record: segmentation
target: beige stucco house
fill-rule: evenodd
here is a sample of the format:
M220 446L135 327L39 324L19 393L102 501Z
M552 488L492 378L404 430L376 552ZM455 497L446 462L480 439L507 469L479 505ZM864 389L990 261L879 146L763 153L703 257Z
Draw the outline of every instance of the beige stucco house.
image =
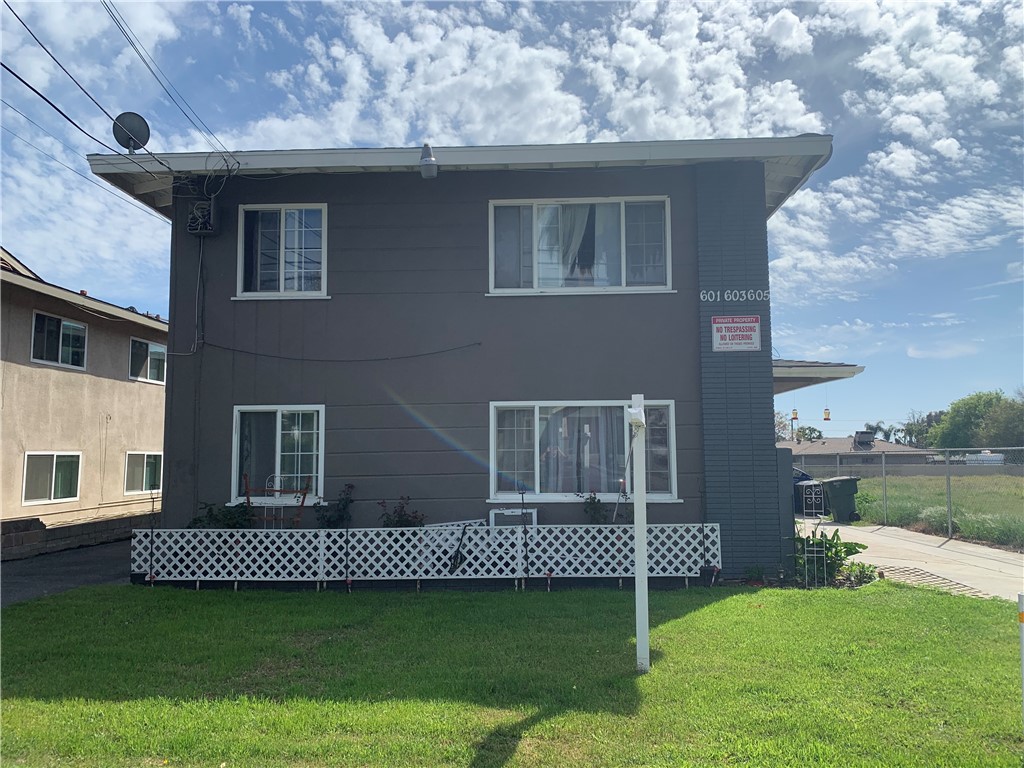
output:
M7 530L17 527L13 521L39 520L48 528L98 520L121 518L160 509L166 364L167 322L45 282L6 250L0 249L0 506L0 516Z

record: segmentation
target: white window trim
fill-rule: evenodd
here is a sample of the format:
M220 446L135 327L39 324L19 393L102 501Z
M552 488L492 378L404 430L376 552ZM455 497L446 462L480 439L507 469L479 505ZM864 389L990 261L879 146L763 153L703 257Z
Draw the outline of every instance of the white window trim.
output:
M65 503L78 501L80 497L82 470L82 451L25 451L23 466L23 481L21 498L22 506L34 506ZM27 485L27 465L29 456L51 456L55 465L56 458L62 456L77 456L79 461L75 496L57 499L50 499L26 501L25 496ZM53 495L53 483L55 479L55 472L52 472L51 479L50 495Z
M124 479L124 496L156 494L154 495L162 495L163 452L149 451L130 451L126 453ZM128 462L130 456L144 456L144 465L143 478L145 478L145 461L151 456L161 456L161 468L160 487L151 490L147 489L136 491L130 491L127 489L128 475Z
M489 201L488 214L489 289L487 296L559 294L563 295L655 293L674 293L672 286L672 257L671 202L668 195L643 196L592 197L545 199L538 198L520 199L497 199ZM566 288L562 287L536 287L538 269L535 261L532 269L534 288L495 288L494 218L495 208L501 206L533 206L563 204L638 203L643 202L665 202L665 234L666 284L662 286L586 286ZM625 225L620 233L621 243L622 275L625 280ZM533 219L534 248L536 247L538 218L535 212Z
M238 210L237 271L236 296L232 299L245 300L265 300L331 298L327 295L328 257L328 205L324 203L275 203L271 204L253 204L239 205ZM284 209L320 209L322 213L321 238L321 289L317 291L294 291L281 290L274 292L244 291L244 252L245 246L244 215L246 211L263 210L275 210L283 213ZM281 246L284 247L283 228Z
M162 386L166 386L167 369L167 365L169 357L167 354L167 345L138 337L130 337L128 348L128 369L129 373L128 377L130 380L153 384ZM163 349L165 355L164 380L150 379L148 376L149 365L148 361L149 357L149 350L147 353L146 376L135 377L131 375L131 342L136 341L147 344L151 348L155 346Z
M618 400L547 400L543 401L490 401L489 408L489 496L486 503L507 504L513 500L521 500L527 503L580 503L580 498L574 493L528 493L523 497L515 492L498 492L496 470L496 410L508 408L533 409L534 414L533 430L534 434L534 479L536 484L540 475L539 461L540 451L539 409L543 407L621 407L623 412L625 444L625 456L627 456L631 434L626 408L632 405L632 401ZM675 414L674 400L645 400L644 407L669 407L669 449L671 492L647 492L647 500L652 503L678 503ZM614 503L620 497L614 493L602 493L597 496L604 503ZM633 498L632 473L627 471L626 486L631 502Z
M280 442L280 412L285 411L318 411L319 436L318 447L318 486L321 496L308 496L305 501L306 505L310 505L323 498L326 425L325 424L325 406L309 404L274 405L237 405L233 407L231 480L229 497L231 504L245 503L246 498L235 493L241 479L238 473L240 418L241 412L269 412L276 413L278 418L275 436L276 474L280 474L281 447ZM250 501L253 506L272 506L276 507L299 506L299 500L290 494L273 498L251 497Z
M34 363L62 368L67 370L86 371L88 363L89 333L89 327L86 322L43 311L33 310L32 324L29 336L29 352L30 360ZM34 354L34 345L36 318L38 315L59 319L62 324L66 322L81 326L85 329L85 344L83 352L83 366L78 366L64 363L60 361L60 352L58 348L58 361L53 361L36 358Z

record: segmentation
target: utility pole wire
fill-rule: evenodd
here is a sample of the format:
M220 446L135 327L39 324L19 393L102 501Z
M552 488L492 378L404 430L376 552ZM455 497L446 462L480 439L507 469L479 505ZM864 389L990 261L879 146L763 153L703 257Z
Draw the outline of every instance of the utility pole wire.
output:
M111 115L67 69L35 34L27 24L17 13L7 0L3 0L4 4L22 25L39 46L75 84L103 113L107 118L120 127L148 154L160 164L173 173L173 169L141 144L134 136Z
M171 223L167 219L140 205L129 199L120 196L107 187L98 183L95 179L89 177L46 152L10 129L6 126L0 126L0 128L60 165L76 174L105 192L112 195L123 202L127 203L149 215L167 224Z

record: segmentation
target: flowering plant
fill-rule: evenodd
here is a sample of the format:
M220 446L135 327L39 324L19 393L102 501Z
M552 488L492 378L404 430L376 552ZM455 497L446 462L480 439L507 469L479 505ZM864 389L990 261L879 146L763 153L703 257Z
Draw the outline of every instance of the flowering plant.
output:
M591 490L589 495L584 496L581 492L575 495L583 500L583 510L591 524L600 524L608 521L608 513L607 506L600 499L596 491Z

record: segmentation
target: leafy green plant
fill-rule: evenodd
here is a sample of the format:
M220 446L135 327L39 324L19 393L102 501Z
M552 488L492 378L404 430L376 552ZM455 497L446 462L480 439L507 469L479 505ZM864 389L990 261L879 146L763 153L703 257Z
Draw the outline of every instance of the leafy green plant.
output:
M815 545L824 545L824 555L825 580L828 584L835 585L840 572L851 556L867 549L867 545L857 542L845 542L840 539L838 528L830 535L813 533L809 536L799 536L795 537L796 551L794 555L797 579L802 578L802 574L817 567L816 558L808 559L808 549Z
M413 527L422 527L425 522L425 516L418 511L409 509L410 497L402 495L390 511L386 500L382 500L377 503L384 511L381 517L383 527L390 528Z
M599 498L595 491L591 491L587 496L577 492L576 496L583 499L583 511L588 520L592 524L599 524L606 523L609 518L609 513L606 505Z
M350 507L353 501L354 484L348 482L339 494L336 502L316 506L316 513L317 527L323 529L334 529L346 527L351 521L351 514Z
M200 503L201 513L195 517L186 526L191 529L247 529L252 527L252 512L244 502L234 505L219 505L211 503Z
M877 579L876 567L871 564L854 561L850 561L843 566L839 573L839 578L856 587L871 583Z

